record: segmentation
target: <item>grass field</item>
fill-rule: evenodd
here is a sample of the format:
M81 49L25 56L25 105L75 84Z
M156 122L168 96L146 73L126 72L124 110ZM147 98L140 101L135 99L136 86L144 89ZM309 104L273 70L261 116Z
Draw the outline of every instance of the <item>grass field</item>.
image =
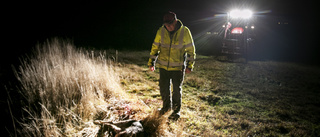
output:
M16 69L16 76L19 81L18 90L23 97L22 103L23 117L12 120L18 125L11 135L38 136L95 136L99 134L100 126L93 124L93 120L100 120L117 121L125 119L150 120L144 125L151 125L151 121L158 125L145 127L154 136L270 136L320 136L320 88L320 71L319 67L284 62L262 61L250 61L246 64L225 62L218 61L218 57L197 55L194 72L185 76L183 87L181 118L177 121L170 121L166 123L152 115L153 111L162 106L158 85L159 71L150 72L146 66L150 51L123 51L117 52L113 50L103 51L97 51L77 49L70 43L57 40L53 40L35 49L34 55L30 55L28 59L22 60L21 66ZM10 107L14 109L17 99L9 97L8 103ZM105 132L108 136L112 135Z
M183 87L183 95L182 118L177 122L173 122L168 126L173 130L178 128L183 130L183 135L210 136L220 135L225 136L229 135L236 136L320 136L320 107L320 87L320 68L299 64L283 62L263 61L250 61L248 64L224 62L218 61L216 57L204 56L198 55L193 73L186 75ZM130 79L122 79L122 85L126 91L137 96L152 108L156 108L161 107L161 100L159 92L158 80L160 74L148 71L145 61L148 59L148 51L143 52L122 52L119 57L120 62L124 62L123 66L127 68L129 73L135 76Z

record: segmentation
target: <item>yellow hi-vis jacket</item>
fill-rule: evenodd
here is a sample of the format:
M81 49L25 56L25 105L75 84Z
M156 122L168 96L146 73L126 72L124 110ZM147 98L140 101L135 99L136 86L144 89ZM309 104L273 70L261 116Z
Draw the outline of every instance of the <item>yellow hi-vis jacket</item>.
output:
M183 26L182 22L178 19L177 26L179 22L181 27L172 34L166 29L164 25L159 28L153 43L148 64L148 66L155 66L155 62L159 63L159 68L162 68L169 71L173 71L180 70L184 69L185 66L193 71L195 56L196 58L195 49L195 48L192 36L189 29L185 26Z

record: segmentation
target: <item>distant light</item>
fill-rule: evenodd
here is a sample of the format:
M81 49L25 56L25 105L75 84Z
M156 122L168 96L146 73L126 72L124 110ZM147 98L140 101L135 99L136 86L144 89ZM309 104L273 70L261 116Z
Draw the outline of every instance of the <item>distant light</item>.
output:
M207 32L207 35L210 35L211 33L212 32Z
M222 25L223 28L225 28L225 25Z
M234 10L230 11L230 17L233 18L237 18L248 19L252 17L252 11L245 9L247 10Z
M256 27L252 26L251 25L251 29L254 29Z

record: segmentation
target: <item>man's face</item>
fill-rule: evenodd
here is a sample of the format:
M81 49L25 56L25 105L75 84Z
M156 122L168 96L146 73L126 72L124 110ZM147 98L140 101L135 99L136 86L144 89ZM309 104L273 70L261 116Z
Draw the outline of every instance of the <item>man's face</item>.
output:
M177 23L176 19L175 22L174 20L171 24L167 23L164 24L169 32L171 32L175 30L175 27Z

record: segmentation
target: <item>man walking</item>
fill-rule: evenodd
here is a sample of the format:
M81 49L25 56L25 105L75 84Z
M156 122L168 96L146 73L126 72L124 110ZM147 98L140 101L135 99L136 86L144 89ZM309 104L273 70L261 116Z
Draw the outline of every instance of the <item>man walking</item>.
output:
M175 13L169 11L164 15L163 20L164 25L159 28L155 37L150 54L148 65L151 71L155 71L155 62L157 61L159 65L160 71L160 81L159 79L160 92L163 102L163 106L160 111L160 114L164 114L172 109L173 111L169 118L175 120L180 119L181 98L182 90L182 85L185 73L190 73L193 69L194 62L196 54L195 53L195 48L192 36L189 29L183 25L181 21L177 18ZM173 86L172 96L171 93L171 82Z

